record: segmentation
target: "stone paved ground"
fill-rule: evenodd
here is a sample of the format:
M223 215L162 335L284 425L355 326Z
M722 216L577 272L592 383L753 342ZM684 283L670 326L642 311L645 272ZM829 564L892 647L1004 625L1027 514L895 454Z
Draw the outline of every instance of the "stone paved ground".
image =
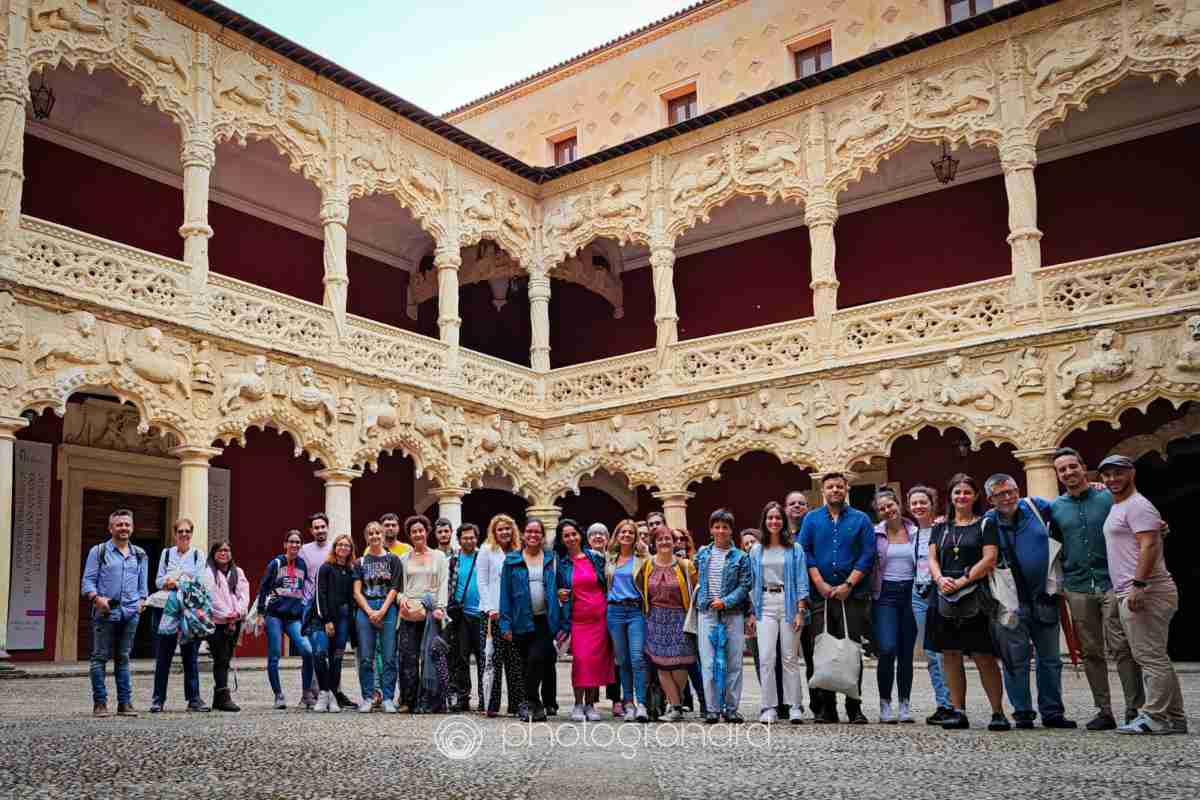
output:
M985 704L973 673L969 673L973 730L950 733L924 726L763 726L573 725L563 722L529 728L512 721L440 716L328 715L272 710L263 672L242 672L241 714L145 714L152 678L135 676L136 719L92 719L86 678L0 681L0 798L220 798L226 800L269 798L546 798L580 800L619 798L840 798L898 800L905 798L1154 798L1200 799L1200 674L1182 675L1193 732L1191 736L1139 737L1039 730L994 735L983 730ZM1065 678L1069 714L1083 722L1090 714L1088 689L1082 676ZM748 672L743 711L749 718L758 706L757 683ZM914 691L923 712L929 711L927 677L919 670ZM866 707L874 719L877 706L873 671L866 674ZM561 703L569 710L569 664L560 665ZM450 752L478 749L466 760L451 759L438 750ZM172 677L172 700L182 694L181 676ZM288 670L285 684L298 687L298 671Z

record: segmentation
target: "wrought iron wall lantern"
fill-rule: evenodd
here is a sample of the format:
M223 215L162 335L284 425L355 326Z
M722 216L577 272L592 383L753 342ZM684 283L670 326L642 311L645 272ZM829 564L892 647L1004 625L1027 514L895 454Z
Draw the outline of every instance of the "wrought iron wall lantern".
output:
M56 101L55 93L50 87L46 86L43 75L39 72L37 85L31 87L30 91L32 108L35 119L44 120L50 116Z
M941 157L937 160L930 162L939 183L945 185L955 180L959 164L959 160L952 157L949 151L948 145L943 139Z

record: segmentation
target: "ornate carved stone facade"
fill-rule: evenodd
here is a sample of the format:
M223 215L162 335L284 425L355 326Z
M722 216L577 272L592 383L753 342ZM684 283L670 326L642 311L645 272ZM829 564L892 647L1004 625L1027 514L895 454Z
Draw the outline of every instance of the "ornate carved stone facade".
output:
M186 448L206 448L267 424L291 435L299 452L338 472L376 468L381 452L404 451L438 488L471 487L498 470L533 504L544 508L598 469L629 476L630 483L678 493L741 453L762 449L822 472L888 453L894 440L928 425L964 429L972 443L1008 442L1023 450L1055 446L1071 430L1163 397L1179 404L1199 394L1200 241L1193 240L1056 267L1041 267L1032 178L1037 135L1130 74L1185 80L1200 68L1192 0L1066 0L591 169L536 187L205 22L171 3L34 3L10 0L0 130L22 125L21 87L30 71L56 66L114 69L181 127L185 154L185 261L175 261L19 214L20 187L7 186L0 252L0 416L17 420L25 410L63 412L70 394L98 388L136 406L141 434L154 430ZM920 141L997 147L1009 190L1012 276L843 311L820 299L838 284L832 246L839 192L890 155ZM549 303L548 278L599 237L646 245L654 274L658 344L654 350L552 371L547 357L528 370L457 347L460 249L492 241L507 254L505 276L528 272L535 315ZM814 318L679 342L672 275L676 239L736 195L800 203L813 239ZM269 139L322 194L326 295L321 307L208 272L205 214L200 211L215 142ZM345 230L349 199L375 193L394 196L438 243L427 295L439 295L440 341L346 315ZM534 351L546 356L549 340L534 318Z

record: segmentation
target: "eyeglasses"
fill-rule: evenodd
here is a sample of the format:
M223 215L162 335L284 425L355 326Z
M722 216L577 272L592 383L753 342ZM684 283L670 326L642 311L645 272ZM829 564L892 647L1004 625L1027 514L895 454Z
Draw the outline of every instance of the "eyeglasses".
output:
M996 490L992 492L992 497L1004 499L1019 496L1019 491L1013 487L1008 489Z
M190 528L188 529L177 529L176 532L179 535L190 535L194 532Z

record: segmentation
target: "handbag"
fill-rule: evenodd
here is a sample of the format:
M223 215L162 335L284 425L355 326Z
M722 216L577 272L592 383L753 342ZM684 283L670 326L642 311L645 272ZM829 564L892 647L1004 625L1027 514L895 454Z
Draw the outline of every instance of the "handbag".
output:
M961 589L949 595L938 592L938 613L944 619L950 620L961 623L978 615L982 611L981 593L976 591L979 587L979 583L971 583Z
M1002 531L997 530L1001 541L1000 552L1002 559L989 575L988 583L991 594L995 602L992 611L992 619L996 624L1005 628L1015 628L1019 622L1020 603L1015 574L1005 546L1006 538Z
M412 622L424 622L426 618L426 610L423 604L418 601L411 601L406 598L401 598L399 604L399 618L405 621Z
M691 600L684 622L683 633L698 636L698 617L697 604L698 586L692 589Z
M813 656L814 672L809 682L809 687L844 694L848 699L860 700L859 684L862 668L862 646L849 637L845 606L842 602L844 638L838 638L828 633L828 609L830 602L826 601L824 610L825 620L824 630L815 639Z

